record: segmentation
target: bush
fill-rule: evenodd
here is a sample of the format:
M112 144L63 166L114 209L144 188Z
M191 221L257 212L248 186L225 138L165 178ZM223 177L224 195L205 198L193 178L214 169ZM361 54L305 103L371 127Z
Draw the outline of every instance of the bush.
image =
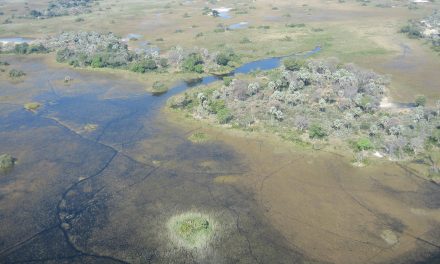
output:
M284 66L287 70L292 71L297 71L304 67L305 63L304 61L296 58L288 58L283 61L283 64Z
M14 49L14 53L19 54L23 54L42 53L47 53L48 51L48 49L40 43L41 44L36 44L30 45L27 43L22 43L20 44L16 44Z
M236 60L236 56L234 52L230 51L231 52L223 52L217 55L216 59L216 63L219 65L225 66L229 64L229 62L234 60L235 58Z
M400 32L408 35L408 37L413 38L422 38L423 36L419 29L415 26L411 24L409 25L407 25L401 28Z
M326 137L327 136L327 132L321 126L317 124L312 124L309 129L309 137L312 139L321 139Z
M92 59L91 63L91 67L96 68L102 68L106 66L101 55L95 55Z
M12 69L9 72L9 76L12 78L18 78L26 75L26 73L20 70Z
M232 83L233 79L234 78L228 77L224 77L223 80L224 85L227 86L228 86Z
M221 124L225 124L229 122L233 119L233 115L231 113L227 108L222 108L224 109L219 110L216 115L217 117L218 122Z
M164 58L161 58L159 61L159 65L163 68L164 68L168 67L169 63L168 65L168 59Z
M362 138L357 141L356 140L355 146L357 151L363 151L373 149L374 147L373 143L367 138Z
M25 43L20 43L22 44L16 44L14 49L14 53L19 54L27 54L27 49L28 51L29 44Z
M16 160L11 155L7 154L2 154L4 155L0 155L0 172L6 172L12 169L14 166Z
M130 69L131 71L140 73L144 73L148 71L152 71L156 69L157 69L157 65L155 61L152 59L144 59L144 60L134 63ZM166 62L165 63L166 65Z
M186 71L193 72L202 73L204 72L203 68L203 64L204 62L200 54L196 53L192 53L183 61L182 68Z
M167 86L164 83L157 81L155 82L154 82L152 87L153 89L153 93L156 94L162 94L167 92L168 90Z

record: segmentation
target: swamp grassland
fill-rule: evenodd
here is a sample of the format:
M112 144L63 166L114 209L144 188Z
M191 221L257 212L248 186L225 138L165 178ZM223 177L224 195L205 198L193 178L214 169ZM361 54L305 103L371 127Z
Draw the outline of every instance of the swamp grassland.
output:
M229 19L217 18L204 14L204 7L217 8L219 4L206 4L198 1L188 2L138 1L133 0L122 3L116 1L99 1L91 13L74 16L63 16L46 19L38 19L20 18L19 13L25 11L19 9L17 3L8 3L4 8L6 17L13 16L11 10L17 10L12 24L7 24L0 26L0 35L8 35L12 33L22 36L39 37L57 34L62 31L72 31L80 27L85 31L112 32L122 37L132 32L141 36L138 40L129 41L129 47L135 48L143 41L148 41L151 45L160 49L161 53L166 53L178 45L188 50L194 47L206 48L211 51L232 50L239 56L242 63L265 57L286 55L308 50L317 45L321 46L323 50L318 56L326 57L335 56L345 62L354 62L383 74L391 73L393 77L392 96L400 101L410 101L417 93L424 94L430 99L429 103L434 103L438 95L433 87L440 77L433 73L433 69L440 67L440 61L433 56L428 47L421 47L416 43L408 41L413 52L406 58L408 67L404 68L395 65L402 55L401 43L408 40L397 31L411 18L428 15L437 3L420 4L418 9L412 9L400 4L394 8L381 8L371 4L364 6L360 2L350 1L343 3L336 1L323 3L319 1L299 1L293 4L289 1L279 1L275 4L265 1L255 3L251 1L225 1L220 4L232 8ZM178 79L175 74L149 74L145 76L120 72L132 78L157 81L161 79L172 80ZM247 21L248 27L235 30L223 30L226 26ZM115 74L120 74L112 69L104 69ZM75 22L79 16L83 20ZM178 77L190 77L183 75Z

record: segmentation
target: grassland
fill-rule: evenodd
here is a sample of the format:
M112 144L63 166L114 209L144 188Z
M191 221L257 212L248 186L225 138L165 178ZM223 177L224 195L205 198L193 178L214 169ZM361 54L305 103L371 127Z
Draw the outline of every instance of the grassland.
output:
M391 74L393 79L392 95L398 100L409 101L417 94L427 94L432 104L439 96L434 86L440 82L438 75L432 73L440 67L440 59L427 46L407 39L398 33L399 29L409 19L422 17L438 6L438 3L421 4L418 9L410 9L406 6L400 5L394 8L380 8L373 5L363 6L357 2L319 1L278 1L274 4L268 1L223 1L216 4L207 4L202 1L149 1L131 0L122 2L111 0L98 2L92 13L75 16L65 16L48 19L39 19L20 18L20 14L25 14L29 10L44 6L44 1L28 4L28 9L24 8L23 2L7 1L0 8L4 13L3 18L12 18L12 23L0 25L0 36L11 36L42 37L80 28L85 31L112 32L124 37L131 33L143 35L138 41L132 41L128 44L133 48L137 47L140 41L147 41L160 48L161 52L166 53L173 47L178 45L185 48L202 47L214 51L230 48L240 55L243 62L271 56L285 55L312 49L317 45L322 46L323 50L318 57L337 57L345 62L353 62L372 69L383 74ZM202 14L205 6L212 8L222 6L234 8L230 11L231 19L216 18ZM149 74L145 76L128 75L130 78L173 81L189 76ZM215 32L221 23L223 27L240 22L249 22L246 28L221 32ZM412 51L407 61L400 62L395 60L402 59L402 43L409 45ZM413 57L417 58L424 63L412 63ZM75 22L79 16L85 21Z

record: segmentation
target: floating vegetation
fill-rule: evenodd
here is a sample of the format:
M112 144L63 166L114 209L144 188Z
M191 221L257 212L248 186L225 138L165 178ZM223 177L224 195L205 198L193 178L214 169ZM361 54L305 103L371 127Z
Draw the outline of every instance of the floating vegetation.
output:
M397 235L391 230L385 230L381 233L381 237L387 244L392 245L393 245L399 242Z
M31 103L26 103L24 106L25 109L29 111L36 112L41 106L41 104L36 102L29 102Z
M95 131L98 127L98 125L96 124L87 124L84 126L84 130L87 132L91 132Z
M18 78L22 77L26 75L26 73L20 70L12 69L9 72L9 77L14 78Z
M214 177L214 182L218 184L232 184L238 182L239 178L238 176L230 175L225 175L223 176L219 176L215 178Z
M11 155L7 154L2 154L4 155L0 155L0 172L4 173L5 172L9 172L14 167L16 159L14 159Z
M193 133L190 137L189 135L188 140L189 140L194 143L203 143L209 140L209 136L202 132L195 132L197 133Z
M215 230L215 226L209 216L198 213L189 212L175 216L170 219L168 223L168 227L171 235L172 240L180 246L188 249L201 248L205 246L210 242Z
M168 90L168 88L164 83L157 81L153 84L152 89L153 96L154 95L160 95L166 93Z

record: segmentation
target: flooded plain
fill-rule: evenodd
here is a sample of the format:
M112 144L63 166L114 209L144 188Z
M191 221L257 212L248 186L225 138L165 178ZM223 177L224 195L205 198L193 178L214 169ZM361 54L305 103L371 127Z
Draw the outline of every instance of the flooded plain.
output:
M432 263L440 252L440 187L420 177L413 171L401 164L385 162L365 168L353 168L347 158L333 153L299 150L271 139L219 131L202 124L178 123L161 110L169 97L188 88L216 81L221 77L207 77L195 82L180 83L168 93L158 96L147 94L141 84L100 73L90 73L69 68L49 66L42 58L23 58L6 58L13 67L24 70L27 74L21 81L14 81L4 78L0 82L0 153L10 153L17 161L14 170L0 176L0 262L7 263L325 263ZM206 214L217 223L212 238L200 248L183 248L172 241L167 225L169 219L184 213ZM236 73L245 73L259 68L266 69L278 66L280 59L274 58L248 64L238 69ZM203 143L193 143L187 138L196 131L205 131L213 139ZM38 102L43 106L35 112L24 110L23 103ZM67 84L63 82L66 75L73 80Z

